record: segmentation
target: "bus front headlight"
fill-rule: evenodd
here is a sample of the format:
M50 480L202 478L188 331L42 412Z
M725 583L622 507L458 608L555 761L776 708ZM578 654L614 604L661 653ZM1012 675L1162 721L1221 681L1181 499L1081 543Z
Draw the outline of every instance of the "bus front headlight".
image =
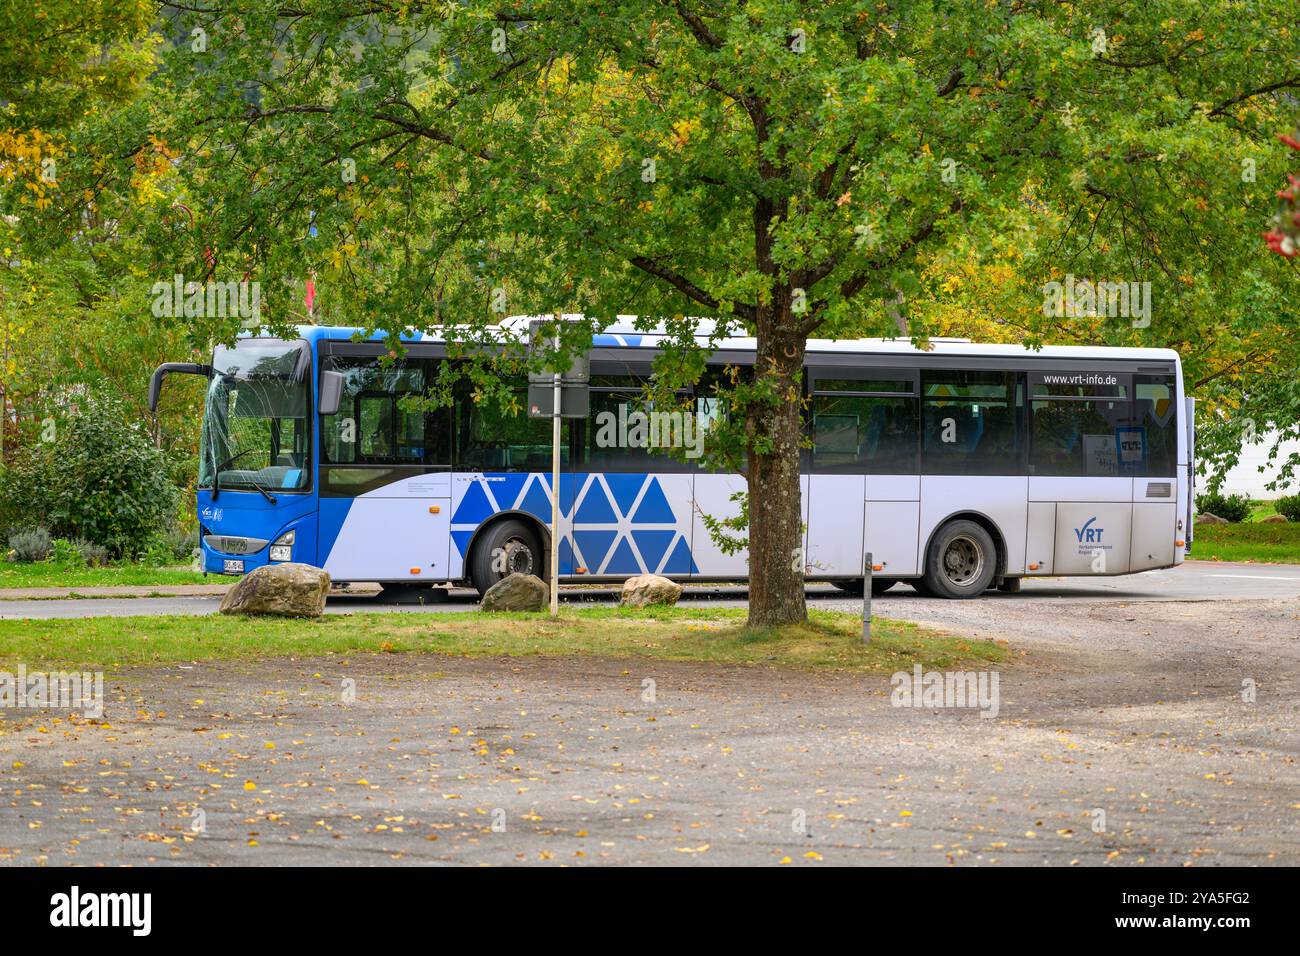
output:
M272 545L269 552L269 560L275 562L287 562L292 561L292 548L295 538L295 530L290 530L278 538Z

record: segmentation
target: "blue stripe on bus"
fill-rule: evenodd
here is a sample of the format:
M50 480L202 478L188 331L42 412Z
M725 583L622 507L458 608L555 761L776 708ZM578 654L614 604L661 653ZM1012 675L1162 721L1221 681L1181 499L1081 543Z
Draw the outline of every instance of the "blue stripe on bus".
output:
M319 510L317 562L318 566L324 566L345 522L354 498L332 498L320 497L319 502Z

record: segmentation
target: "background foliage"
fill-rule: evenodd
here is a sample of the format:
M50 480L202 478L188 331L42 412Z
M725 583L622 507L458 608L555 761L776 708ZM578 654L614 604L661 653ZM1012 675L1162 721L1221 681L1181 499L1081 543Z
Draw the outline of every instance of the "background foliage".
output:
M1294 156L1278 138L1300 120L1300 43L1292 5L1243 0L1047 3L585 3L560 0L401 4L227 0L198 4L54 0L28 5L0 1L0 378L5 489L17 489L52 420L62 436L87 394L115 395L115 412L153 441L176 488L192 481L201 389L197 381L171 380L158 418L143 408L147 372L161 360L198 360L237 331L233 321L154 319L149 287L172 277L259 280L271 328L309 319L302 284L311 275L320 293L310 319L394 330L454 320L483 328L507 312L717 316L752 331L755 312L802 283L811 307L801 318L816 335L964 335L986 341L1154 345L1179 349L1199 408L1201 456L1222 469L1246 442L1272 431L1300 438L1300 350L1296 349L1296 259L1270 254L1263 240ZM1069 276L1151 282L1152 322L1044 315L1043 285ZM781 210L765 233L772 269L756 260L755 198ZM737 384L739 405L780 402L761 385ZM754 435L718 442L719 453L741 463ZM683 348L675 375L697 374L700 360ZM490 399L498 378L476 371L478 391ZM756 148L753 104L762 101L766 124Z

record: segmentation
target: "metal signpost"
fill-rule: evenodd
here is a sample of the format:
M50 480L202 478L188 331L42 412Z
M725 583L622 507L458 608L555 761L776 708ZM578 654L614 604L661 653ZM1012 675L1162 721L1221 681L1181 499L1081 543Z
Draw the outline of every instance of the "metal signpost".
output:
M552 466L551 484L552 510L550 536L550 613L552 617L558 616L558 563L560 535L560 487L562 418L586 418L589 410L589 357L585 354L575 356L567 373L530 372L528 404L530 418L552 418ZM539 343L544 320L534 320L530 325L530 343ZM561 343L558 326L553 345L558 352Z
M560 451L562 408L562 374L557 372L553 374L552 411L552 509L550 563L550 614L552 618L558 616L558 562L560 531L560 477L561 455ZM554 345L557 351L561 348L558 330Z
M867 552L865 556L864 575L864 599L862 625L863 639L864 643L870 643L872 586L872 577L873 569L871 552Z

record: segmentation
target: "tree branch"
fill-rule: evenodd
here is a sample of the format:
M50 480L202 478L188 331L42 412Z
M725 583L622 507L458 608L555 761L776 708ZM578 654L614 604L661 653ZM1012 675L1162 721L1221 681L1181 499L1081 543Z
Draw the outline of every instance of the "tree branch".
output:
M637 268L670 284L689 298L715 311L720 308L720 301L677 272L646 256L634 255L626 260ZM743 303L737 303L732 305L732 312L741 319L751 322L755 321L757 309L753 306Z

